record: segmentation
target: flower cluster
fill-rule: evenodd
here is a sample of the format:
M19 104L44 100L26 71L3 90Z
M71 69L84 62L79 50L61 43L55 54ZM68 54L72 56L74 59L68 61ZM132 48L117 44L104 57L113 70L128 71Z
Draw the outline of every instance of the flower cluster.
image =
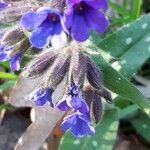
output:
M94 135L95 131L92 125L93 121L98 124L102 116L102 102L101 98L103 97L107 102L112 103L111 94L103 87L102 80L101 71L97 69L94 63L87 54L84 54L84 50L75 42L70 42L66 47L67 40L70 39L80 42L86 41L89 37L91 32L94 31L101 33L105 32L109 25L107 18L103 13L108 7L107 0L58 0L51 0L55 3L49 7L42 7L31 11L22 15L20 23L22 28L18 27L7 33L1 41L0 48L0 61L9 61L11 69L14 71L20 69L20 62L24 53L30 48L44 49L25 69L22 75L28 78L36 78L44 74L46 74L42 79L40 85L27 96L27 99L33 101L38 106L42 106L47 103L52 107L56 107L62 111L66 111L69 115L65 116L61 124L62 129L65 131L69 129L74 136L78 137L82 137L86 135ZM53 93L66 76L66 89L64 90L64 94L62 98L55 103L53 99ZM51 45L55 49L61 49L61 51L57 50L52 51L48 46ZM47 46L47 52L45 49Z
M60 46L66 43L67 38L65 33L68 33L73 39L77 41L82 42L88 39L89 36L91 31L95 31L100 33L105 32L108 26L108 21L106 17L101 10L106 10L108 6L107 1L105 0L66 0L66 8L63 12L56 8L41 8L36 11L32 11L22 16L21 20L21 24L26 30L31 31L31 34L29 35L29 39L32 45L38 48L43 48L50 44L50 40L53 47L58 47L59 43L61 45ZM61 43L60 41L61 38Z
M37 106L42 106L47 103L49 103L51 107L55 107L62 111L69 113L63 120L61 127L64 131L69 129L74 136L78 137L82 137L86 135L94 135L95 131L92 125L92 119L96 124L100 121L102 114L102 110L101 97L105 98L109 103L113 103L112 102L111 96L107 90L103 88L102 81L101 72L97 69L95 65L88 56L82 53L80 48L75 49L74 43L69 47L63 48L61 52L52 51L44 52L41 54L30 63L24 72L24 76L31 78L35 78L40 75L46 74L46 78L43 78L39 87L30 93L27 99L34 101ZM67 77L66 86L63 97L59 101L54 102L53 97L53 93L59 85L64 78ZM69 54L68 51L71 49L72 50ZM86 84L88 79L88 87ZM92 114L92 116L89 115Z
M20 68L21 54L19 53L17 53L13 55L11 55L11 53L13 49L13 47L11 47L6 50L5 51L5 47L2 45L0 45L0 61L9 61L11 70L14 71L18 71Z
M26 50L30 47L30 43L28 39L26 38L24 33L21 28L17 27L15 27L15 28L7 32L6 33L2 40L1 39L0 50L0 61L9 61L10 67L12 71L16 71L20 70L20 63L23 55Z
M107 0L65 0L67 1L61 0L59 6L63 7L62 9L55 7L42 7L36 10L33 10L24 14L21 18L20 23L29 39L31 46L40 49L47 47L50 43L54 49L58 49L66 45L68 37L71 36L75 40L81 42L87 40L89 36L91 31L95 31L99 33L105 32L108 27L108 22L107 18L102 11L107 9L108 5ZM14 45L9 45L9 49L5 44L1 44L0 53L0 57L1 55L0 61L9 61L12 70L15 71L20 69L20 65L21 59L23 55L21 48L16 55L10 55L10 52L15 50L18 46ZM2 1L0 1L0 10L5 8L8 6ZM53 0L56 4L57 6L57 1Z
M105 15L100 11L98 10L106 10L108 6L106 0L66 0L67 8L64 13L64 15L63 20L65 29L71 34L72 38L76 40L77 41L84 41L88 39L90 32L91 31L93 30L100 33L105 32L108 26L108 21Z
M60 39L59 38L58 34L59 35L63 37L65 43L66 36L65 33L64 33L62 28L60 18L61 20L61 13L59 10L52 8L41 8L34 12L32 11L24 15L21 19L21 24L25 29L29 30L33 31L32 32L29 38L30 41L33 46L38 48L42 48L46 47L49 43L51 41L53 47L57 47L58 43L56 42Z
M80 98L79 95L79 90L77 86L73 82L69 90L69 91L56 105L56 107L63 111L68 111L69 109L73 109L74 111L74 113L65 117L61 125L62 129L65 130L70 129L74 136L81 137L82 137L87 134L92 135L96 132L95 131L92 125L92 124L89 119L89 109L87 104L84 99Z
M10 67L12 71L19 71L20 69L20 64L23 56L26 51L30 49L32 51L39 51L39 49L32 47L28 39L22 29L22 28L16 26L4 34L3 38L1 39L0 48L0 61L4 62L5 61L9 61Z

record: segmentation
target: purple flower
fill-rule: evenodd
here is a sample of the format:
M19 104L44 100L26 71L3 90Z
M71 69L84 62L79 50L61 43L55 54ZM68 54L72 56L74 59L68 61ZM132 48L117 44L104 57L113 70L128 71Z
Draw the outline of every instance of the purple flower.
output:
M108 5L106 0L66 0L67 8L64 13L63 24L64 29L68 32L70 32L72 37L77 41L81 42L87 40L89 36L91 31L95 31L100 33L105 32L108 27L108 21L106 17L99 9L103 10L107 9Z
M58 47L66 43L67 38L65 33L63 32L61 22L61 13L59 10L51 8L41 8L35 12L33 11L29 12L22 16L21 20L21 24L26 30L30 30L32 31L30 36L29 39L31 44L35 47L39 48L43 48L47 46L50 42L51 41L52 46L57 47Z
M0 11L4 10L8 5L4 2L5 1L0 0Z
M68 93L69 95L74 96L79 94L79 90L78 86L73 83L72 82L70 89Z
M83 114L78 111L74 113L64 118L64 119L61 125L61 127L65 132L68 129L70 129L71 133L75 136L78 137L82 137L88 134L88 135L92 135L90 136L94 135L95 131L90 121L89 122L89 118L87 114Z
M0 61L9 61L10 67L12 71L16 71L20 70L20 63L22 56L20 52L16 53L12 54L14 53L12 53L13 47L11 47L7 49L4 49L6 48L2 45L0 45Z
M85 99L80 98L79 95L79 91L78 87L74 84L73 83L67 95L64 95L64 96L56 105L57 108L63 111L67 111L69 109L74 108L72 109L78 110L83 113L85 112L86 114L89 110L88 107L85 101L83 100Z
M36 89L34 91L28 95L27 99L32 100L30 101L34 101L37 106L42 106L47 102L49 102L51 107L53 107L52 98L52 91L49 87L43 88L45 87L41 87Z
M83 113L87 113L89 110L89 109L85 101L77 96L73 96L73 97L66 95L56 104L56 107L62 111L66 111L70 109L73 109L78 110Z

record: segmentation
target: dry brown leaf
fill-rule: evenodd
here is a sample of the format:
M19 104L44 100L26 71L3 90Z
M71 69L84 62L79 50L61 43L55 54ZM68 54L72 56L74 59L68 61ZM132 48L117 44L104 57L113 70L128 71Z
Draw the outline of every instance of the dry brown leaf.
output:
M44 76L42 76L38 78L30 80L26 78L24 78L21 74L18 80L18 81L14 87L13 91L12 89L11 97L9 101L12 105L19 107L33 107L35 110L35 117L33 122L24 133L20 139L15 147L15 150L37 150L43 143L49 135L53 130L57 123L62 117L65 114L60 111L61 110L51 108L48 104L42 107L38 107L32 102L25 99L28 94L34 89L38 86ZM57 87L53 95L53 99L56 101L57 101L63 96L66 82L66 79L63 80L61 84Z

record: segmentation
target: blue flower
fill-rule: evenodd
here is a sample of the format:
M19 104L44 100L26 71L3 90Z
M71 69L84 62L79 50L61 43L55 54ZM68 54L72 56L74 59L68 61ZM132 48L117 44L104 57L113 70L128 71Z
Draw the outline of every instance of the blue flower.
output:
M93 136L95 132L94 128L91 123L87 114L83 114L78 111L76 111L76 112L72 114L67 116L68 117L65 117L61 125L61 127L65 132L68 129L70 129L71 133L75 136L78 137L82 137L88 134L89 135Z
M49 102L51 107L53 107L52 98L52 90L48 87L40 87L36 89L28 95L27 99L33 101L34 101L37 106L42 106L47 102Z
M80 110L78 111L85 113L83 112L87 113L89 110L87 105L84 99L80 98L79 95L79 91L78 87L74 84L72 84L70 89L67 95L64 95L64 96L56 105L57 108L63 111L68 111L66 110L73 108L71 109Z
M50 41L51 41L52 46L57 47L58 47L59 44L60 46L66 43L67 39L66 35L63 31L61 23L61 13L59 10L52 8L41 8L35 12L33 11L29 12L22 16L21 20L21 24L26 30L30 30L32 31L30 36L29 37L30 43L35 47L39 48L43 48L49 45Z
M4 2L5 1L0 0L0 11L4 10L8 5Z
M67 8L64 13L63 24L64 30L71 34L72 38L76 40L77 41L82 42L88 39L89 36L91 31L95 31L99 33L101 33L105 32L108 27L108 22L107 17L101 12L103 11L99 11L99 9L104 10L106 10L108 6L107 1L105 0L66 0Z
M10 67L12 71L16 71L20 70L20 63L22 56L20 52L15 53L13 54L12 52L14 48L12 47L11 47L7 49L4 49L6 48L2 45L0 45L0 61L9 61Z
M73 83L71 83L71 86L69 91L68 94L72 96L75 96L79 94L79 90L78 86Z

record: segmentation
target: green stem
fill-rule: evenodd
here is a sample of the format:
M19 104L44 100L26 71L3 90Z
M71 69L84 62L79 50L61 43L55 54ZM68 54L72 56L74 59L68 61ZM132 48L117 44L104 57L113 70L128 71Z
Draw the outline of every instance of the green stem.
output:
M137 19L139 17L141 12L142 0L133 0L133 4L132 13L132 19Z
M15 80L18 78L15 74L3 72L0 72L0 78L4 79L8 79Z

